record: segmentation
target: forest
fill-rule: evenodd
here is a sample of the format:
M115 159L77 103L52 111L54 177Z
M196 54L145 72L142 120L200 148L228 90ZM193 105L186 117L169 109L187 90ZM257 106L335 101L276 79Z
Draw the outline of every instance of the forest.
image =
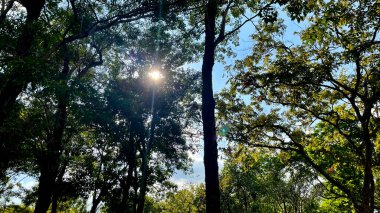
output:
M380 0L97 0L1 0L0 11L0 213L140 213L144 212L189 213L203 212L212 213L369 213L380 212L380 141ZM202 155L203 173L201 183L189 179L187 184L175 182L173 177L179 173L194 174L194 155Z

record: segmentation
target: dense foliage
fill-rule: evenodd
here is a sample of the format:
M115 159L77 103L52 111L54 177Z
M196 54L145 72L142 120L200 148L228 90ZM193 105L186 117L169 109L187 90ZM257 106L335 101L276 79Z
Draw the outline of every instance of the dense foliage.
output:
M373 212L378 205L376 197L377 191L376 181L378 172L378 105L380 100L378 63L377 56L379 51L378 28L379 4L372 1L335 1L331 2L315 2L310 11L307 27L299 33L299 43L293 43L280 39L287 27L282 22L275 22L258 26L259 32L253 36L256 43L253 48L253 54L238 62L235 67L241 71L233 78L230 92L226 92L221 100L220 110L229 123L231 132L227 136L230 140L250 146L280 149L289 153L291 157L305 163L319 173L330 196L347 203L358 212ZM251 103L246 103L238 94L250 95Z
M200 1L166 0L129 1L113 0L95 1L89 0L51 1L1 0L0 17L0 211L5 212L206 212L348 212L372 213L380 210L379 129L380 76L378 59L379 54L380 2L373 0L306 1L300 0L208 0ZM205 183L178 186L170 179L177 170L191 172L191 154L197 152L200 124L203 128ZM216 95L213 90L213 64L219 61L227 64L230 78L223 91ZM253 44L239 44L242 29L249 29ZM236 47L253 50L233 62ZM33 186L26 187L23 178L29 179ZM199 61L203 64L200 70L193 69ZM218 156L224 159L218 165ZM160 74L151 74L158 69Z

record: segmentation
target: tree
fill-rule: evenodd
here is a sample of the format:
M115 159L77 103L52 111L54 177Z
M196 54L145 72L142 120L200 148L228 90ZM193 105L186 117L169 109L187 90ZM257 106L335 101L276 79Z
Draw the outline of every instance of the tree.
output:
M205 172L206 194L206 208L207 212L220 212L220 195L218 171L218 157L217 138L215 124L215 101L213 95L212 73L215 60L215 51L218 45L231 36L235 35L244 24L251 21L257 17L262 17L269 20L275 19L276 15L273 10L272 5L276 1L260 1L256 2L252 1L242 1L238 0L234 1L220 2L216 0L209 0L206 5L204 19L205 38L203 59L202 64L202 114L204 145L204 160ZM226 32L226 27L230 22L232 26L232 30ZM245 20L240 19L242 16L246 17ZM246 13L250 14L249 19L246 15ZM218 22L221 25L217 26Z
M205 212L206 208L205 203L205 188L203 184L197 185L190 185L185 188L172 193L168 193L166 199L161 203L159 205L161 209L161 212L165 212L182 213Z
M99 197L106 202L108 211L120 212L131 211L136 211L136 207L143 208L145 200L145 193L149 191L151 185L156 184L167 185L167 178L177 169L188 169L188 163L187 152L192 150L192 145L183 140L186 135L184 130L194 123L195 117L192 101L198 94L199 88L198 73L179 67L189 59L188 55L193 52L193 48L185 49L179 48L181 44L166 31L174 26L153 24L146 29L141 29L140 39L131 40L131 49L127 52L122 52L129 55L127 62L116 60L106 66L107 71L104 90L105 107L99 112L107 112L108 116L101 116L102 120L107 117L111 119L108 124L98 123L98 119L94 119L92 126L98 126L100 133L105 134L106 143L116 143L118 152L117 165L114 169L120 186L112 186L109 191L113 194L106 199ZM149 77L149 70L154 66L159 66L164 76L156 87L154 111L155 115L153 129L149 124L152 120L152 83ZM147 163L145 172L143 172L145 158ZM150 142L150 152L145 151ZM154 142L148 135L148 131L154 138ZM159 32L160 38L156 37ZM159 50L156 49L159 44Z
M128 137L124 136L124 141L120 141L120 154L119 159L123 162L128 164L127 175L119 174L120 187L115 187L110 198L109 203L110 211L133 211L140 205L145 203L145 193L150 191L150 187L154 184L160 184L165 185L168 178L176 169L185 170L188 168L188 159L187 152L192 150L192 145L188 144L184 139L185 135L183 131L188 126L186 119L192 119L192 115L187 114L185 111L189 105L181 105L181 102L186 103L186 99L189 91L193 92L197 90L195 82L197 75L190 77L190 73L171 73L170 69L166 69L165 81L161 82L160 88L157 92L155 101L156 125L152 131L149 123L151 102L150 87L145 83L150 81L146 73L139 78L123 79L119 79L108 89L109 107L119 112L114 114L117 118L120 125L126 121L128 132ZM147 136L149 131L155 136L149 153L144 152L144 148L149 143L150 137ZM138 189L138 197L143 196L143 200L138 200L130 191L132 187ZM148 160L145 174L143 171L143 160L145 158ZM141 189L141 183L145 180L145 189ZM189 81L188 77L193 79Z
M217 12L217 1L215 0L208 1L204 22L205 28L205 46L202 67L202 116L203 126L204 148L205 181L206 185L206 212L220 212L220 195L218 171L218 163L217 161L218 157L215 123L215 104L213 96L212 79L212 72L215 59L215 46L216 48L215 37L216 30L215 28Z
M318 212L321 193L317 188L315 183L316 177L309 169L300 163L294 161L285 153L277 153L264 149L248 147L241 145L231 146L231 143L229 147L225 149L227 159L221 175L222 207L222 212Z
M35 175L36 170L40 172L38 194L35 212L45 212L49 207L51 199L56 202L55 191L65 172L67 166L64 160L68 143L71 139L69 135L71 124L77 124L73 118L73 123L67 123L70 116L74 116L71 111L81 98L78 85L83 79L93 75L93 68L103 63L103 52L105 48L110 51L115 43L121 44L120 38L127 30L131 31L128 38L136 36L133 32L137 34L136 26L125 24L144 18L156 18L159 7L163 7L165 15L169 15L174 11L183 10L184 3L180 1L173 2L169 1L144 3L140 8L140 1L123 2L106 2L86 5L71 1L67 5L56 2L42 2L40 6L48 11L42 18L38 13L33 20L37 23L33 24L29 23L24 26L32 28L24 31L29 34L20 39L9 32L23 28L16 24L23 25L22 10L12 9L14 1L9 1L9 9L3 10L1 16L8 25L2 25L5 30L0 33L11 42L2 42L0 56L2 60L0 97L1 101L0 123L1 151L1 171L2 175L8 168L17 169L21 162L26 162L33 167L28 168L21 166L25 170ZM11 46L13 41L17 42L19 40L28 44L20 44L20 48L24 48L26 53L21 56L14 54ZM29 130L31 125L39 127L13 139L15 125L21 133L24 128ZM27 93L26 99L15 100L22 90ZM26 152L19 158L17 153L20 149ZM6 16L8 11L12 11L9 16ZM83 127L83 123L75 126ZM13 120L20 121L20 125ZM27 7L28 17L30 11ZM5 174L1 178L5 180ZM25 4L30 7L35 7Z
M157 1L142 2L138 1L127 1L83 2L67 1L69 2L53 1L55 2L41 0L32 4L26 1L2 0L0 20L1 24L0 61L1 66L0 97L0 128L1 146L0 175L4 176L5 172L12 160L8 153L9 149L13 148L8 141L7 121L12 122L11 115L18 113L17 100L21 92L26 91L29 85L34 89L46 78L57 75L59 69L56 62L63 61L62 55L63 49L67 46L75 45L79 43L86 43L91 46L91 37L101 34L106 31L120 31L120 26L146 18L155 18L159 9L162 6L166 15L183 10L186 5L186 1L165 1L161 4ZM83 62L89 59L84 57Z
M378 129L379 77L377 57L378 53L378 31L379 27L377 19L379 5L371 1L334 1L309 3L309 7L311 14L307 28L300 33L300 44L289 44L275 37L282 34L284 26L278 24L263 24L260 29L260 33L253 37L257 42L253 49L254 54L236 64L236 68L241 70L234 79L231 95L223 96L228 99L222 107L227 118L235 118L231 123L230 139L254 146L281 149L293 153L314 169L332 185L331 192L339 197L346 197L351 203L356 212L373 212L376 206L375 199L376 182L374 176L377 171L377 153ZM252 103L247 104L237 97L237 92L251 96ZM268 113L264 113L262 103L271 106L279 106Z
M155 58L157 27L151 25L146 29L139 29L129 25L129 29L135 33L121 41L119 35L109 31L91 38L91 47L85 42L67 46L57 58L55 69L62 70L59 74L46 77L37 85L37 89L29 88L25 99L20 100L21 114L15 113L16 122L8 122L14 126L20 122L19 129L29 127L18 141L23 147L17 147L19 153L26 151L12 167L39 177L38 194L36 212L46 211L53 200L52 211L57 210L57 202L65 199L60 192L60 185L64 184L72 186L73 192L70 196L86 196L91 189L94 193L94 210L105 195L119 181L125 181L123 203L128 205L129 191L133 181L141 180L141 175L136 173L132 177L132 172L139 171L142 148L146 143L146 127L150 114L150 95L149 88L144 82L147 78L147 71L154 61L161 61L167 82L162 85L157 103L158 122L156 143L152 149L161 144L158 150L154 150L155 158L166 164L156 165L148 171L149 185L158 182L164 182L175 169L187 169L187 152L192 147L183 141L183 129L191 124L193 110L187 111L191 97L196 96L199 85L197 78L198 74L179 68L187 59L192 58L187 55L194 50L177 48L181 43L174 40L165 32L159 41L166 45L161 49L159 58ZM102 80L102 75L95 72L94 67L100 65L104 58L108 59L116 56L117 61L123 55L129 60L124 67L109 63L109 75ZM117 52L123 43L126 45L123 52ZM104 46L110 53L103 57ZM116 164L112 161L128 165L128 168ZM127 168L129 173L125 179L123 173ZM119 154L115 156L113 151L121 149ZM135 39L137 35L141 36L139 40ZM96 82L101 78L103 83ZM115 42L120 46L114 47ZM121 60L116 63L125 63ZM133 76L139 73L139 77Z

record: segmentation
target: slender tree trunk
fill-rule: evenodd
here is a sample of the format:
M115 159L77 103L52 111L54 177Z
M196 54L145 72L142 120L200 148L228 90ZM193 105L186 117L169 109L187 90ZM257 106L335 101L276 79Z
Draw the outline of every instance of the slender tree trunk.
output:
M148 168L151 146L153 145L154 137L154 131L156 123L156 111L154 106L155 98L155 92L156 88L154 86L152 89L152 103L151 107L152 119L149 131L148 141L145 148L145 145L143 148L142 169L141 182L140 187L140 191L138 199L138 202L137 213L142 213L144 208L145 198L147 187L147 180L148 176L147 172Z
M39 180L38 192L38 196L36 205L34 213L46 213L51 203L52 191L54 187L55 181L54 183L56 171L51 171L54 169L50 167L52 166L47 165L43 165L41 170L41 174Z
M137 209L137 213L142 213L144 208L145 197L146 189L146 179L147 179L146 175L147 175L146 173L148 165L147 153L147 147L146 149L144 145L143 150L142 162L141 171L142 169L141 177L140 190L138 198ZM149 142L149 140L147 144L146 146L148 146Z
M136 209L138 201L138 178L137 167L135 167L134 170L135 178L133 182L134 182L133 188L134 190L133 204L132 213L135 213L136 211Z
M51 213L57 213L58 203L58 199L57 194L53 194L52 199L52 208Z
M62 105L58 111L59 120L53 134L53 138L48 142L47 151L44 155L39 161L41 174L40 173L38 192L38 197L35 210L35 213L45 213L48 209L50 205L52 195L55 188L56 179L58 174L59 162L61 146L61 142L63 134L65 122L66 122L66 105Z
M204 157L205 175L206 197L206 212L211 213L211 212L216 213L220 212L220 195L218 171L218 160L217 162L218 155L215 124L215 101L213 96L212 73L215 60L215 25L217 9L217 0L208 0L205 18L205 45L202 68L202 115L204 139Z
M47 140L47 144L46 153L42 154L39 158L40 176L39 181L38 196L36 204L35 213L45 213L48 209L50 205L52 196L56 186L56 179L58 175L60 155L61 155L63 134L67 118L68 90L62 94L57 94L58 102L57 112L55 114L55 125L52 133ZM64 86L66 86L67 81L65 80L69 73L69 60L65 55L65 58L62 72L61 74Z
M100 191L98 196L97 197L95 192L94 195L92 205L90 211L90 213L96 213L96 211L100 203L102 198L105 194L106 192L106 188L103 186Z
M129 200L129 192L133 182L133 172L136 166L135 164L136 156L136 152L134 147L130 149L130 152L128 158L128 163L129 167L128 168L127 177L125 183L123 187L123 195L121 204L122 208L122 210L124 213L128 212L129 208L128 204Z
M66 171L66 168L68 164L68 163L67 159L63 164L61 168L58 173L54 189L52 199L52 208L51 213L57 213L58 203L58 199L60 195L59 190L62 188L57 186L61 186L61 185L63 182L63 177Z
M95 199L95 201L94 199L89 213L96 213L96 211L100 202L100 199Z
M373 213L374 211L374 191L375 193L374 179L372 169L373 164L372 160L373 150L373 145L370 138L369 127L369 115L367 119L363 119L364 121L362 122L363 136L365 148L364 173L364 181L362 191L362 200L360 212L363 213ZM370 110L366 110L369 111L367 114L371 111Z

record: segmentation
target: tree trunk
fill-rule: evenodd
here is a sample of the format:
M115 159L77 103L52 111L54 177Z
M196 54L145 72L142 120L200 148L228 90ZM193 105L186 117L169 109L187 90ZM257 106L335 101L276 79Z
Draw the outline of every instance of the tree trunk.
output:
M47 150L45 154L39 160L41 175L40 173L38 192L38 196L35 211L35 213L45 213L48 209L50 205L52 195L55 188L55 184L58 173L61 144L63 133L67 115L66 112L66 105L58 104L62 106L60 106L57 112L58 119L58 123L54 130L54 132L51 140L48 140Z
M362 199L360 212L363 213L373 213L374 211L374 194L375 190L373 173L372 170L373 164L372 160L373 150L374 149L373 144L370 137L369 128L370 112L370 108L369 108L365 111L368 111L368 113L362 113L366 115L367 119L363 119L362 123L364 146L365 146L364 175L364 181L362 189Z
M39 158L39 165L41 173L40 175L39 182L38 196L36 204L35 213L45 213L48 209L50 205L52 195L55 189L56 183L56 179L58 175L60 155L61 155L63 134L67 118L68 90L67 90L62 94L57 94L58 104L57 111L54 116L55 118L55 125L52 133L47 140L47 144L46 153L42 154ZM67 81L65 80L69 73L69 61L66 54L64 61L63 69L61 75L62 79L61 84L66 87Z
M100 191L98 196L96 198L96 193L94 193L94 195L92 205L89 213L96 213L96 211L98 207L99 203L100 204L102 196L104 196L106 193L105 187L102 187Z
M207 9L205 17L205 45L202 69L202 115L204 139L204 157L205 175L206 197L206 212L211 212L216 213L220 212L220 195L218 171L218 160L217 162L218 155L215 124L215 103L213 95L212 74L215 58L215 25L217 9L217 4L216 0L208 0Z
M59 171L57 176L55 185L53 194L52 199L52 208L51 213L57 213L58 203L58 199L60 195L59 190L63 187L58 188L58 186L61 186L63 182L63 177L66 171L67 165L68 165L68 161L66 160L63 164L61 168Z
M133 182L134 195L133 200L132 213L136 213L136 209L138 201L138 178L137 180L138 175L137 171L137 167L135 167L134 170L135 177L136 177Z
M140 188L138 199L137 208L137 213L142 213L144 208L145 198L146 188L146 184L147 180L146 173L148 165L147 153L147 148L144 147L143 149L142 164L141 168L142 168ZM149 140L147 145L148 147L149 142Z
M122 208L122 212L126 213L129 209L128 203L129 199L129 192L133 182L133 172L136 166L135 164L136 156L136 152L134 147L132 147L131 149L130 147L130 152L128 158L128 163L129 167L128 168L127 177L124 185L123 186L123 195L121 204Z
M146 147L143 147L142 169L141 182L140 187L140 191L138 199L137 213L142 213L144 208L145 199L147 183L148 174L147 173L148 167L151 148L152 145L154 140L154 131L156 123L156 111L154 106L155 98L155 89L156 91L155 85L152 89L152 103L151 107L152 119L149 131L148 140Z
M42 166L39 181L38 192L38 196L36 205L34 213L46 213L46 212L49 208L51 202L52 192L55 182L54 183L56 171L52 171L53 168L47 164L54 164L52 163L46 163L46 164Z
M57 213L58 203L58 199L57 194L53 194L52 199L52 204L51 213Z
M93 204L92 205L89 213L96 213L96 211L100 202L100 199L95 199L94 201L93 199Z

